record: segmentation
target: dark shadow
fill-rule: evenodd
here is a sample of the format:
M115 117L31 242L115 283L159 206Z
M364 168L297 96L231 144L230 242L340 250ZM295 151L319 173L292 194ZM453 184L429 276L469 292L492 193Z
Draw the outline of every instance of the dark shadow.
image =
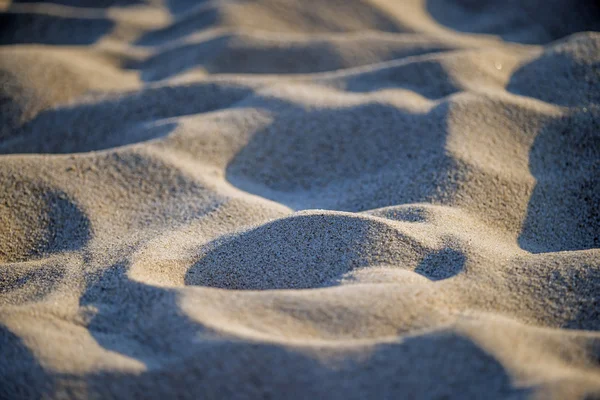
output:
M367 346L360 351L336 353L336 347L288 346L233 337L207 328L189 319L179 308L177 290L151 286L130 280L126 274L127 265L120 262L99 276L89 278L87 288L80 300L81 307L89 306L93 311L87 328L98 344L107 350L121 354L144 363L146 370L138 373L100 372L84 375L72 375L44 370L16 335L0 326L0 348L3 356L0 364L1 398L25 398L68 397L69 391L76 388L91 398L234 398L268 398L287 395L299 398L395 398L408 396L422 398L525 398L533 393L530 388L516 386L503 366L470 338L448 331L428 333L373 347Z
M82 152L106 149L154 139L166 136L177 126L175 122L159 122L151 125L147 122L174 117L208 112L227 107L251 94L251 90L240 86L221 84L200 83L191 85L151 88L110 98L106 98L93 102L42 111L33 119L9 134L10 139L0 143L0 154L29 153L63 153Z
M309 74L361 66L368 62L357 62L344 57L335 41L315 41L308 43L289 43L284 47L281 42L268 41L235 35L225 35L199 43L181 45L174 48L165 50L142 61L133 61L126 64L127 68L141 70L141 76L144 81L156 81L166 79L196 68L201 68L208 73L216 74ZM451 80L438 64L430 63L417 63L417 66L397 67L395 71L387 74L388 86L403 82L408 86L416 79L418 83L412 83L412 87L425 87L421 85L425 79L432 79L436 84L429 92L451 93L457 90L450 85ZM447 50L440 47L417 47L386 52L376 63L407 57ZM360 92L361 85L353 85ZM369 90L364 84L361 91ZM385 76L387 71L379 73ZM359 41L355 45L362 45Z
M595 30L600 30L600 5L597 1L581 0L553 0L542 2L535 0L427 0L426 7L431 17L443 25L456 31L475 34L486 34L500 36L503 40L527 44L545 44L577 32Z
M0 13L0 45L19 44L73 45L88 45L96 42L103 36L111 31L114 25L112 21L102 18L85 18L63 17L39 13L18 13L11 10Z
M0 299L6 298L11 304L28 302L41 301L55 290L58 284L62 282L66 275L65 271L62 267L57 265L29 266L23 263L0 263ZM18 296L12 296L19 290Z
M0 216L3 222L0 226L0 262L12 262L28 260L38 258L44 255L66 251L74 251L83 248L90 239L90 223L85 213L64 193L57 189L44 186L40 184L20 179L12 175L3 176L3 173L0 177L0 186L4 188L14 188L3 193L3 202L0 206ZM23 206L23 204L37 204L36 207Z
M0 154L20 153L57 154L97 151L129 145L166 137L176 128L177 124L173 122L150 125L141 124L130 127L122 127L118 128L109 123L88 130L83 127L75 130L72 126L78 125L69 125L72 121L73 116L58 110L50 118L54 121L59 122L63 113L63 120L66 125L61 126L64 131L56 134L62 140L53 140L50 131L45 131L44 121L47 111L41 113L32 125L26 125L20 135L4 145L0 144ZM48 127L52 128L52 123Z
M318 398L341 399L390 398L431 398L460 399L495 398L527 399L533 394L533 388L517 386L500 363L471 339L451 332L438 332L408 338L396 343L378 345L356 356L336 354L334 350L324 347L317 350L285 347L277 344L226 339L178 342L175 347L186 348L186 357L173 362L154 365L141 374L99 373L86 376L88 392L100 398L134 398L145 397L160 398L240 398ZM318 359L317 352L322 356L329 355L336 360L334 366ZM153 334L158 340L165 341L172 338L161 338Z
M450 248L446 248L430 253L426 256L415 270L415 272L433 281L441 280L450 278L462 272L466 261L465 255L460 251Z
M166 0L166 4L168 8L171 13L176 15L180 14L184 14L205 3L209 0Z
M597 54L598 38L583 36L575 36L551 47L534 60L515 71L512 75L506 90L518 95L532 97L545 102L562 106L584 106L591 103L600 103L600 92L598 88L600 84L600 62L590 63L591 59L585 60L585 56L598 60Z
M182 73L195 68L201 68L212 74L297 74L319 72L344 68L343 61L330 45L326 43L307 45L303 47L277 47L257 46L250 44L242 46L236 46L232 44L236 37L223 36L197 44L187 44L160 53L140 63L133 63L127 67L142 70L141 77L146 81L155 81L165 79Z
M197 342L207 330L200 325L190 320L179 311L177 291L144 284L129 279L126 275L127 267L126 263L119 263L108 269L99 277L90 277L85 292L80 299L80 306L94 306L95 312L87 328L98 344L107 349L141 361L149 368L183 362L189 355L190 346Z
M438 60L426 60L380 68L373 71L365 72L355 76L350 76L345 79L346 84L345 88L347 91L364 93L385 89L392 89L396 88L410 90L432 100L437 100L443 98L461 90L454 84L454 80L440 64Z
M553 120L541 129L530 150L529 169L537 181L528 205L527 212L518 241L520 246L525 250L536 253L558 251L581 250L600 247L600 109L596 106L592 106L586 111L577 111Z
M600 247L600 147L600 91L599 64L597 60L597 38L589 35L577 35L555 44L530 63L523 66L514 73L506 89L516 94L535 98L555 105L573 107L562 116L549 119L536 136L529 153L529 169L537 181L528 205L527 212L518 241L523 249L536 253L558 251L581 250Z
M18 83L16 74L0 69L0 147L3 142L9 139L11 134L18 129L27 112L23 99L28 97L23 95L24 90Z
M318 354L334 360L334 365L319 360L316 350L299 346L291 347L233 337L216 332L190 320L179 308L176 290L151 286L132 281L126 277L126 265L118 264L90 283L80 302L82 306L93 306L97 310L87 328L99 344L110 351L126 355L144 363L148 370L137 374L102 372L85 376L87 393L98 398L134 398L145 397L160 398L269 398L289 395L298 398L395 398L408 396L422 398L525 398L532 393L530 389L516 386L500 363L472 340L452 332L429 333L404 339L396 343L378 345L358 355L336 354L334 348L318 348Z
M51 372L46 372L36 358L18 336L13 333L5 326L0 324L0 373L0 399L44 399L51 398L53 394L55 382Z
M447 102L442 102L427 113L417 114L379 103L367 103L350 107L338 108L304 109L280 100L266 99L261 103L253 97L253 106L273 110L274 120L267 128L254 134L248 144L235 156L226 169L226 176L229 182L241 189L299 209L315 208L358 211L408 203L427 202L445 190L445 196L451 196L454 189L451 177L455 170L455 163L445 152Z
M93 8L122 7L145 4L151 3L147 0L12 0L13 4L26 3L24 4L39 3L48 3L72 7Z
M165 50L142 61L133 60L125 64L125 68L141 70L140 77L147 82L159 81L179 74L194 68L205 67L205 62L210 61L220 53L226 45L230 38L224 36L208 40L200 44L187 44L170 49Z
M206 7L196 10L170 25L166 27L146 33L137 40L135 44L143 46L149 46L162 45L169 42L178 40L195 32L204 30L218 24L220 20L219 10L217 6Z
M353 216L327 213L323 214L296 215L265 224L251 230L213 242L200 250L202 258L187 271L185 284L242 290L292 289L322 287L336 280L349 271L373 265L389 264L394 265L399 263L399 254L414 252L413 248L420 248L419 244L381 221ZM378 248L382 240L388 244L384 249Z

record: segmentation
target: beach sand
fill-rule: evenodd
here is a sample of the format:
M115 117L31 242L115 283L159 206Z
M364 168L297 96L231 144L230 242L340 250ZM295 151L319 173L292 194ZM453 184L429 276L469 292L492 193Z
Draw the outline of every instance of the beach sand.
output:
M155 399L263 398L334 399L528 398L589 399L600 397L600 32L600 3L592 1L358 0L102 0L94 1L0 2L0 290L0 399L84 398Z

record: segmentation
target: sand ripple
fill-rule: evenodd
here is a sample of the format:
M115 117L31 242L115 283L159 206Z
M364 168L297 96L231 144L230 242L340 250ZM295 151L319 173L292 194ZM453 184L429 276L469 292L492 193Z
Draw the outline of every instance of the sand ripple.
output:
M590 2L408 0L403 2L342 0L186 1L105 0L92 2L57 0L50 2L12 1L0 16L0 398L456 398L593 398L600 394L600 68L600 9Z

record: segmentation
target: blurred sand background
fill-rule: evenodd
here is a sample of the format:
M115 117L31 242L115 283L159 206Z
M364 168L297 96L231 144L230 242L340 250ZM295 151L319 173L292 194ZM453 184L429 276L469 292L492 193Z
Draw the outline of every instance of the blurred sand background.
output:
M594 1L540 0L212 0L0 1L0 399L87 398L155 399L263 398L366 399L383 398L522 398L591 399L600 397L600 32L600 3Z

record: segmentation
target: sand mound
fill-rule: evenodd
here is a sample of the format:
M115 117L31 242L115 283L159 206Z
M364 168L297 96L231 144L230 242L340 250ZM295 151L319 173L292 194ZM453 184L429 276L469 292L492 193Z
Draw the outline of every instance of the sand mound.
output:
M65 193L41 186L26 180L15 182L3 177L2 182L2 187L9 188L13 185L14 189L3 199L3 203L0 207L0 261L5 262L22 261L50 253L77 250L83 247L89 234L88 221L85 214L74 204L69 199Z
M252 1L56 0L48 2L14 1L0 6L0 245L0 398L530 398L595 398L600 391L600 35L600 10L589 1L451 1L445 0L369 1L266 0Z
M248 232L241 233L223 243L210 244L202 253L200 261L192 266L186 279L187 284L236 289L286 289L319 287L351 270L382 264L395 264L409 269L415 263L421 246L388 225L385 221L337 213L301 213L288 218L270 223Z

